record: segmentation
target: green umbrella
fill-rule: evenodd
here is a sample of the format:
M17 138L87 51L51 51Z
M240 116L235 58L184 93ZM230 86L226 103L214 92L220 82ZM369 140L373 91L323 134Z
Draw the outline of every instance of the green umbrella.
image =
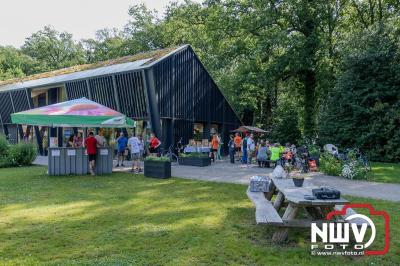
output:
M135 121L116 111L107 107L85 98L73 100L64 102L33 109L17 113L11 115L12 122L16 124L36 125L54 127L103 127L116 128L135 127Z

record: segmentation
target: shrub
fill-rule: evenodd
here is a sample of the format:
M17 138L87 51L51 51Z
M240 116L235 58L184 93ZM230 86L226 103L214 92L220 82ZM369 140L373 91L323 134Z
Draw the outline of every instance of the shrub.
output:
M4 135L0 135L0 168L7 167L11 166L11 160L9 156L9 152L10 146L5 136Z
M2 156L6 156L8 154L9 150L9 144L5 136L4 135L0 135L0 158L2 158Z
M205 158L209 157L208 154L205 153L195 152L194 153L182 154L178 155L181 157L184 158Z
M10 158L13 165L31 165L35 158L36 158L37 152L36 146L32 144L28 143L17 143L19 144L10 146L9 155Z
M348 156L348 160L343 166L341 175L349 179L366 179L369 169L363 165L363 163L359 160L357 158L356 154L353 152L349 152Z
M165 156L159 156L161 157L155 156L149 155L151 156L148 156L143 160L148 161L153 161L168 162L170 161L169 157Z
M325 152L325 153L322 154L320 160L320 170L324 173L328 175L337 176L341 176L342 173L343 163L341 160L339 160L330 154Z

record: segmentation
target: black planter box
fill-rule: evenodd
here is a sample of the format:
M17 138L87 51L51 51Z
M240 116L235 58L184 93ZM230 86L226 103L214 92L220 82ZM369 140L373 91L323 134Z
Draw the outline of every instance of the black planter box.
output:
M207 166L211 164L211 158L207 157L200 157L202 158L196 157L180 157L179 160L179 164L182 165L193 166L197 166L202 167Z
M145 160L144 163L144 174L146 177L163 178L170 178L171 176L171 163L169 162L157 161Z

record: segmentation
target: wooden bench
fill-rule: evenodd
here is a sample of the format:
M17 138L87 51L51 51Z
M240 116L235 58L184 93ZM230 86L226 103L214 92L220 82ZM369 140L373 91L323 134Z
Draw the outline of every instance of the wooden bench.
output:
M264 224L280 226L284 225L284 223L278 212L276 210L271 202L266 199L264 193L262 192L251 192L249 187L247 190L247 195L249 198L254 204L256 208L256 223L259 224Z
M367 222L363 219L359 218L355 218L351 220L350 219L349 223L356 224L358 225L356 226L363 226L361 225ZM349 209L346 209L346 214L341 216L343 217L341 218L345 219L350 216L358 213L351 208L347 208ZM337 211L341 211L343 207L342 205L335 205L334 209Z

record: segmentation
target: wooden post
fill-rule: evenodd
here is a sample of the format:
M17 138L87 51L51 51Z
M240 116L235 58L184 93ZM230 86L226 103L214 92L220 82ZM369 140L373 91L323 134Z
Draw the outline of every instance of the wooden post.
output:
M274 207L277 211L278 213L280 209L281 208L283 203L285 199L285 198L282 192L280 191L279 191L277 196L274 202Z
M275 193L276 189L275 185L272 183L270 186L270 191L268 193L264 193L267 200L271 201L272 198Z
M288 230L290 230L286 227L279 227L281 228L277 228L272 238L272 241L275 243L281 243L286 240L286 239L288 235ZM295 204L290 202L282 218L282 220L287 221L293 220L296 216L298 211L298 205Z

